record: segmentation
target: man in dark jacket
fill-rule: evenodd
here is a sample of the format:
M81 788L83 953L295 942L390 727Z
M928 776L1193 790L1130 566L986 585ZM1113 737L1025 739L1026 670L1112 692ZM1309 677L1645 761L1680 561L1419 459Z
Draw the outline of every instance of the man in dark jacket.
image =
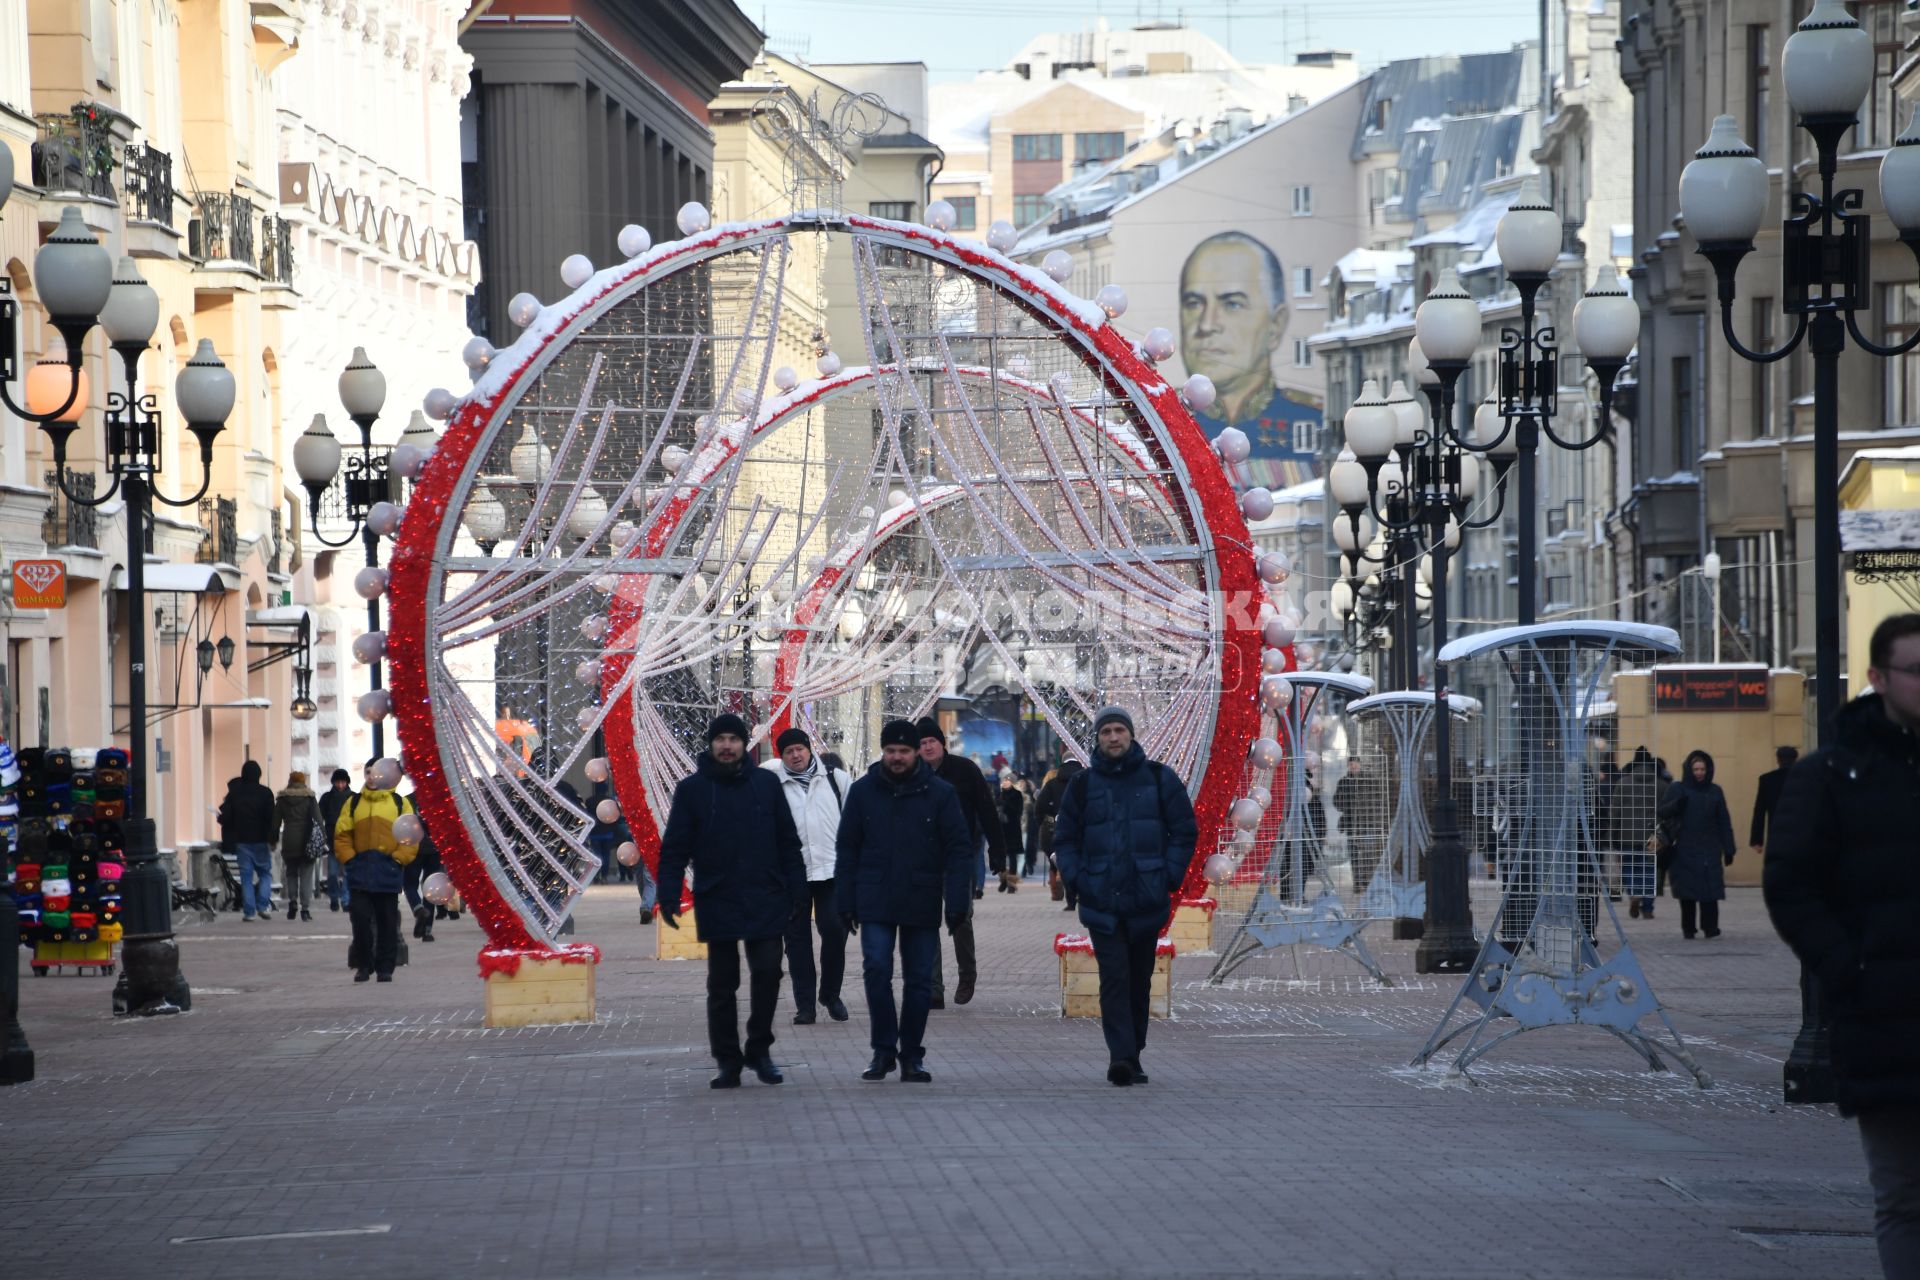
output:
M957 792L916 755L920 731L910 720L890 720L882 729L882 758L850 786L837 828L834 883L841 922L846 929L860 932L873 1057L862 1080L881 1081L899 1064L904 1082L927 1082L923 1038L930 1008L942 910L952 932L969 911L974 850ZM892 988L893 958L897 939L903 973L903 994L897 1022Z
M1066 788L1056 825L1055 850L1062 876L1079 899L1079 915L1089 932L1099 970L1102 1024L1111 1060L1106 1079L1117 1086L1148 1082L1139 1059L1147 1038L1151 984L1159 935L1172 918L1174 896L1182 885L1199 833L1187 788L1171 769L1148 759L1134 739L1134 725L1127 711L1110 705L1096 717L1093 763Z
M1756 855L1763 855L1768 828L1778 803L1787 775L1800 756L1798 750L1790 745L1776 748L1777 768L1758 777L1754 807L1750 825L1750 847Z
M1836 1099L1843 1115L1857 1116L1876 1200L1876 1233L1882 1268L1888 1277L1920 1277L1920 613L1890 616L1877 627L1869 644L1869 692L1840 710L1833 740L1791 770L1775 813L1764 868L1765 899L1775 926L1828 998L1831 1011L1831 1050Z
M329 788L318 800L321 825L329 838L329 852L327 858L327 890L330 911L338 911L349 908L351 895L343 865L331 854L331 837L340 813L352 798L351 777L347 769L336 767L331 774Z
M926 716L917 723L919 755L940 779L954 788L968 823L972 854L973 898L982 898L985 869L980 863L980 845L984 839L990 863L997 870L1005 870L1005 846L997 802L981 770L973 761L946 750L946 737L935 719ZM954 993L955 1003L964 1005L972 999L977 981L977 957L971 905L957 926L949 925L959 977ZM944 973L936 955L934 1008L944 1007Z
M244 922L267 918L271 910L272 874L272 847L276 834L274 818L275 798L271 790L261 783L262 769L258 762L249 760L244 763L239 777L232 779L217 814L223 842L230 844L237 858Z
M685 874L691 864L698 937L708 945L707 1012L710 1047L720 1071L709 1083L716 1089L739 1087L743 1066L751 1067L762 1083L780 1084L784 1077L769 1055L774 1039L772 1027L781 983L782 943L792 918L807 908L807 881L799 835L777 779L744 761L749 730L739 715L718 715L708 727L708 749L696 760L696 771L677 785L659 847L660 921L675 930ZM750 972L750 1001L745 1049L741 1045L737 1015L741 947Z

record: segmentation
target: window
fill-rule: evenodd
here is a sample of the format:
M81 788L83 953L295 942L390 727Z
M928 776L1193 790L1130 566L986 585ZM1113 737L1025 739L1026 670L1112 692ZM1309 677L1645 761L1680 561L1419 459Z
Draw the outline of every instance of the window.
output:
M1699 452L1695 426L1695 403L1693 379L1693 359L1687 355L1672 358L1672 400L1673 454L1670 465L1674 471L1690 471L1697 461Z
M1770 26L1766 24L1749 24L1746 28L1747 50L1747 92L1748 114L1747 141L1764 163L1768 156L1768 121L1771 85Z
M1920 362L1906 357L1880 361L1884 383L1884 422L1890 426L1904 426L1920 423ZM1897 344L1911 335L1920 323L1920 284L1880 284L1881 343Z
M881 201L869 203L869 216L898 221L911 221L914 216L914 203L909 201Z
M1296 420L1292 422L1292 445L1296 452L1314 454L1319 451L1320 422L1310 420Z
M1756 363L1751 366L1753 404L1752 409L1751 438L1769 437L1775 434L1773 386L1775 367L1772 363ZM1777 344L1775 301L1772 297L1757 297L1752 300L1753 323L1750 330L1756 351L1772 351Z
M1853 150L1888 149L1901 129L1900 106L1893 89L1893 74L1901 60L1903 43L1899 29L1900 14L1903 7L1899 0L1859 0L1854 6L1855 19L1873 40L1874 64L1872 87L1860 110L1859 122L1853 133Z
M1308 186L1293 186L1292 191L1292 215L1297 216L1309 216L1313 213L1312 202L1312 188Z
M1307 339L1295 339L1293 345L1293 363L1295 367L1301 368L1311 367L1311 348Z
M1369 131L1379 133L1387 131L1392 105L1392 99L1384 97L1374 101L1372 116L1369 123Z
M1123 132L1083 132L1075 134L1075 156L1078 161L1109 161L1119 158L1125 150L1125 136Z
M1043 220L1049 212L1049 203L1044 195L1017 195L1014 199L1014 222L1016 227L1023 228Z
M1307 298L1313 293L1314 283L1312 267L1295 266L1292 291L1294 298L1299 299Z
M977 228L976 197L971 196L949 198L949 203L953 206L955 213L954 229L959 230L973 230Z
M1058 161L1062 159L1062 134L1013 134L1013 161Z

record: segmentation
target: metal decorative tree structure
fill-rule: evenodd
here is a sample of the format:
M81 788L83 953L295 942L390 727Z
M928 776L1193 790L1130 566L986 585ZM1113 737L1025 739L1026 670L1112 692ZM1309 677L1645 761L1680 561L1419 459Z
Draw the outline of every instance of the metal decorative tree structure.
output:
M1361 914L1416 920L1424 914L1426 894L1420 861L1432 839L1427 797L1421 783L1429 775L1425 764L1433 748L1431 729L1437 708L1434 696L1411 690L1377 694L1350 702L1347 707L1367 754L1361 756L1393 781L1384 819L1378 863L1369 875L1356 871L1354 892ZM1481 711L1476 699L1451 693L1446 700L1457 725L1450 745L1458 758L1471 758L1463 731Z

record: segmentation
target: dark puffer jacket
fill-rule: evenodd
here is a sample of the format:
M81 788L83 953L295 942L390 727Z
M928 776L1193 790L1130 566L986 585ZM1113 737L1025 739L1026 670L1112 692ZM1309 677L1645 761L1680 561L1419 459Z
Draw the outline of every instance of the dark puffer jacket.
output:
M259 762L250 760L243 764L240 776L229 781L227 792L219 808L217 817L223 840L235 844L272 844L275 838L275 797L272 791L261 783L262 770Z
M1733 827L1723 791L1713 782L1714 762L1704 750L1689 753L1678 778L1669 788L1658 809L1661 820L1673 837L1674 853L1668 879L1675 898L1692 900L1720 900L1725 898L1724 866L1735 854ZM1706 779L1695 783L1691 771L1695 759L1706 763Z
M938 778L924 761L916 760L913 770L897 782L878 761L848 789L837 830L835 879L837 910L867 923L937 928L944 917L964 914L970 906L974 859L970 828L954 787Z
M1839 713L1835 744L1799 761L1788 774L1765 853L1765 899L1776 929L1820 983L1832 1009L1832 1059L1839 1106L1844 1115L1882 1108L1920 1106L1920 738L1889 721L1876 694L1854 699Z
M768 771L743 763L727 768L704 752L697 759L695 772L677 785L659 847L659 884L663 902L675 907L688 865L692 866L698 938L703 941L757 940L784 936L789 920L807 904L807 882L799 835L779 784Z
M1073 779L1064 792L1055 828L1054 852L1061 876L1078 896L1080 919L1090 928L1110 933L1124 920L1167 919L1174 895L1182 884L1198 838L1197 825L1188 791L1171 769L1148 760L1137 742L1117 761L1097 751L1091 766Z

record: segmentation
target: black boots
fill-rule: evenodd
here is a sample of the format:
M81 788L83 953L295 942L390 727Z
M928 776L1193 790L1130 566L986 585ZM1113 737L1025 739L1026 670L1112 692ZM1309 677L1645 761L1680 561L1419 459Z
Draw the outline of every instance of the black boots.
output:
M893 1055L881 1052L876 1052L866 1070L862 1072L860 1078L864 1081L880 1081L886 1079L896 1067L898 1061Z
M413 937L422 941L433 941L432 926L434 919L434 908L425 905L414 908L415 920L412 932Z

